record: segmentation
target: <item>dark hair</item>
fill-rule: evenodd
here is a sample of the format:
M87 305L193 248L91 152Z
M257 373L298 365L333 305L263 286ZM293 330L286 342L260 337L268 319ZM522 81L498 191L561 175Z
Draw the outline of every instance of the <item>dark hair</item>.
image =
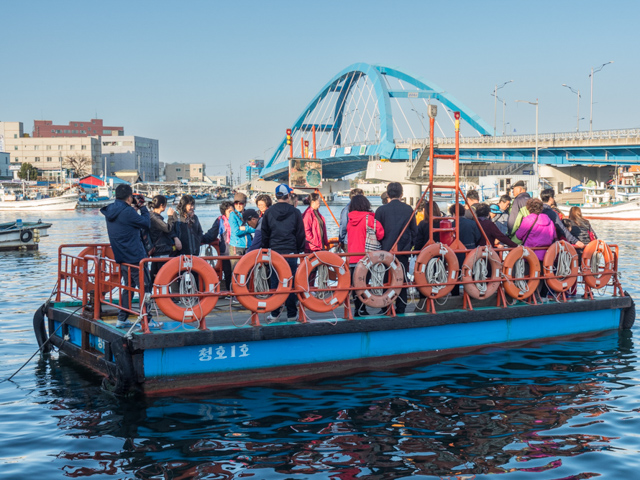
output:
M475 212L478 217L488 217L490 212L490 207L488 204L484 203L480 203L476 205L476 207Z
M272 206L272 200L270 196L270 195L265 194L261 194L256 197L256 206L259 201L263 201L267 207L268 208Z
M529 212L533 214L538 214L542 212L543 210L543 204L541 200L536 198L530 198L527 202L526 207Z
M351 200L349 208L349 212L354 211L358 211L371 212L371 205L369 201L366 196L362 195L355 195Z
M186 211L185 209L187 205L194 205L195 207L195 199L190 195L183 195L180 200L177 207L178 212L183 215L187 212Z
M479 200L479 195L477 191L472 189L473 190L468 190L466 195L467 199L480 201Z
M351 190L349 195L350 199L357 195L364 195L364 191L362 189L358 188L355 188Z
M167 200L165 196L163 195L155 195L149 204L149 206L153 209L157 209L167 205Z
M380 196L381 200L383 204L387 204L389 200L389 196L388 196L387 192L383 192Z
M511 202L511 200L512 200L510 196L505 194L506 195L502 195L499 200L499 203L506 202Z
M296 201L298 197L298 195L292 192L287 196L278 197L276 198L283 199L289 198L291 201L292 202Z
M433 205L433 210L432 208L433 217L441 217L442 213L437 203L434 200ZM422 203L424 203L424 212L425 218L429 218L429 204L426 200Z
M311 202L314 202L319 200L320 199L320 195L319 194L314 192L314 193L309 194L304 200L303 203L305 205L311 205Z
M542 202L547 203L548 203L549 199L553 199L554 197L554 191L552 188L548 188L541 191L540 196Z
M387 193L390 199L398 199L402 197L403 193L403 188L401 184L397 182L392 182L388 184L387 189Z
M127 184L120 184L116 187L115 191L115 195L116 199L125 200L134 193L131 186Z
M454 216L455 214L456 208L457 208L459 216L464 217L465 213L465 209L463 204L459 203L455 203L457 204L453 204L449 207L449 211L450 215Z
M223 215L225 215L227 210L230 208L234 208L234 206L233 202L229 201L223 201L220 205L220 207L219 207L222 214Z

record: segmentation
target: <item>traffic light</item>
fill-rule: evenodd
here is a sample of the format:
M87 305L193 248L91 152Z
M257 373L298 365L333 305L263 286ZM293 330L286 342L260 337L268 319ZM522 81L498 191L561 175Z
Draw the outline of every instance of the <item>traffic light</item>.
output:
M292 131L291 129L287 129L286 132L286 141L287 145L292 145Z

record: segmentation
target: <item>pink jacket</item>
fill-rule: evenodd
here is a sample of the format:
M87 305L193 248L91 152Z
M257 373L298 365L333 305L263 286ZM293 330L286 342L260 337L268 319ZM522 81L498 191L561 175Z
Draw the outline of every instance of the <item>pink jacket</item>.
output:
M557 238L555 226L549 217L543 213L539 214L530 214L525 217L522 222L516 233L517 238L523 240L526 235L526 240L523 244L528 247L547 247L553 244ZM542 261L546 252L545 250L535 250L536 256ZM527 233L531 230L528 236Z
M318 220L312 208L308 207L302 215L305 232L306 241L305 244L305 253L308 253L321 250L326 246L328 247L328 239L326 225L326 221L322 215L318 213L323 221L323 230L321 232Z
M374 212L353 211L348 213L347 236L347 249L348 253L358 253L365 252L366 232L366 224L373 229L375 216ZM384 230L380 221L375 222L376 227L376 238L380 241L384 236ZM363 258L363 254L359 256L350 256L349 259L350 264L354 264Z

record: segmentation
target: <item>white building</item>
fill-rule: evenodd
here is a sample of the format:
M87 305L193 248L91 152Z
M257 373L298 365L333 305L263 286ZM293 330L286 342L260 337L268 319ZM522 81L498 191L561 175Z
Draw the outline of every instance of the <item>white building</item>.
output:
M135 136L120 136L116 137L101 137L102 159L101 172L106 166L107 175L112 176L116 171L127 170L136 170L143 181L155 181L159 180L159 151L158 140Z
M220 187L223 187L228 185L227 178L226 176L204 176L204 181Z
M3 137L5 151L10 154L10 163L19 164L28 163L42 172L44 176L58 176L62 170L67 157L85 156L91 163L92 173L96 174L100 173L101 153L101 146L98 137L69 137L39 138L25 137L22 122L0 122L0 133Z

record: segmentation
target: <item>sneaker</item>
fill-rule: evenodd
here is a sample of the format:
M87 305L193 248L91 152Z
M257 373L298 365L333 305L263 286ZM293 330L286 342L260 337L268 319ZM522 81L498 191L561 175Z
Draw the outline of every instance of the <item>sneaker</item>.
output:
M133 325L132 322L128 321L129 320L122 321L118 320L116 323L115 327L120 329L120 328L124 329L125 328L129 328Z
M280 312L276 315L273 314L273 312L267 316L267 320L268 322L272 322L277 321L281 314L281 312Z
M150 329L162 329L163 325L164 325L163 322L158 322L153 319L150 319L148 323L149 330Z
M299 317L299 314L297 313L296 312L295 316L291 317L292 316L287 316L287 321L291 322L295 322L298 321Z
M355 317L368 316L369 314L369 312L364 308L359 309L361 310L355 310L353 316Z

